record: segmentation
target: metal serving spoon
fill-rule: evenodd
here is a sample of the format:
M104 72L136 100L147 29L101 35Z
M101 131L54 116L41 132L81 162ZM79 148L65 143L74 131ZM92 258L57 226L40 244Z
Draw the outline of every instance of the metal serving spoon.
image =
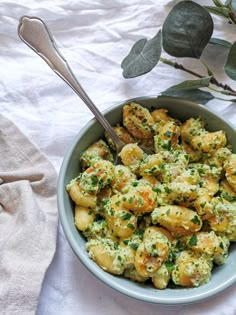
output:
M115 163L117 164L119 160L118 155L124 146L125 145L116 134L107 120L95 105L84 90L78 81L73 73L64 57L60 53L50 32L44 21L37 17L22 16L19 23L18 30L18 34L21 40L25 43L41 57L57 75L61 77L77 94L83 101L93 113L97 119L108 133L113 141L116 147L116 152ZM148 154L154 153L146 148L141 148Z

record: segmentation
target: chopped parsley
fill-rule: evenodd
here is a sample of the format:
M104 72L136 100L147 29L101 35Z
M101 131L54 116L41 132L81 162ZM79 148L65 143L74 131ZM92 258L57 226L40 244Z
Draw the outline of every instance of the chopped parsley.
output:
M125 213L125 214L120 216L121 219L125 220L129 220L131 217L132 216L131 213Z
M106 237L106 233L103 231L102 230L101 237L104 238Z
M169 130L167 130L164 134L164 136L169 137L171 136L172 132Z
M128 222L127 227L133 230L135 229L135 226L133 224L129 223Z
M96 186L98 183L98 177L97 179L96 175L93 174L91 177L91 182L93 186Z
M188 243L190 247L191 246L196 246L197 244L197 236L194 234L193 234Z
M221 196L228 201L232 202L236 201L236 197L231 195L227 192L223 192Z
M114 249L117 250L119 246L119 243L118 242L114 242Z
M162 145L162 149L163 148L169 151L171 150L171 140L164 140Z
M223 242L220 242L219 246L223 251L224 249L224 247Z
M164 189L167 194L170 193L171 193L172 190L168 187L164 187Z
M144 229L138 229L133 233L136 235L141 239L143 239L144 231Z
M165 265L167 269L169 272L173 271L174 267L174 262L165 262Z
M132 243L128 245L132 248L132 249L137 250L139 246L139 244L137 243Z
M156 187L155 189L154 187L154 191L157 193L161 193L161 189Z
M200 225L201 222L200 221L198 216L196 215L191 219L191 223L192 222L195 224Z

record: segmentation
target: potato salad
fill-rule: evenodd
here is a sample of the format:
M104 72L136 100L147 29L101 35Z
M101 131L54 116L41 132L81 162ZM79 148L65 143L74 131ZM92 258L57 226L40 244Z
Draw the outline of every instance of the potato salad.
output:
M156 289L164 289L170 286L197 287L210 281L213 267L226 263L230 244L236 241L236 156L228 144L225 132L221 130L211 132L205 129L203 121L199 118L190 118L183 122L170 115L165 108L150 110L132 101L123 107L123 121L113 128L125 145L120 153L121 164L114 166L113 159L114 144L107 134L103 138L89 146L80 158L81 173L67 185L67 191L75 206L74 211L75 226L82 233L86 240L86 247L89 257L104 270L114 275L119 275L138 282L152 283ZM147 155L141 147L152 149L153 154Z

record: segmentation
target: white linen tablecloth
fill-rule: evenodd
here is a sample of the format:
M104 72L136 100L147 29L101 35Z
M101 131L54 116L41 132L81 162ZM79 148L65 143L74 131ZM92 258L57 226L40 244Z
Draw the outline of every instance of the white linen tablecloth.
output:
M0 106L1 114L12 120L31 141L38 146L53 164L58 172L64 155L75 135L93 116L82 102L63 81L53 73L41 58L20 41L17 35L17 26L21 15L37 16L43 19L51 30L62 54L66 57L79 80L94 102L103 110L116 102L129 98L146 95L155 95L171 86L191 77L185 73L162 64L158 65L151 73L131 80L125 80L122 75L120 63L137 40L144 37L153 37L160 28L169 10L179 1L149 0L90 0L40 0L2 0L0 4ZM235 285L219 295L201 303L171 307L148 304L126 297L108 287L89 272L75 256L66 240L62 228L59 224L56 255L48 270L44 282L36 315L69 315L74 314L99 315L110 314L115 315L128 314L169 315L174 314L231 315L236 314ZM217 47L214 58L206 51L203 56L219 79L236 88L236 83L228 79L222 72L222 66L226 58L226 51ZM236 124L236 104L214 100L207 105L232 122ZM214 36L234 42L236 30L219 18L214 17L215 27ZM198 71L204 71L197 62L191 59L181 61ZM212 1L195 1L201 4L211 5Z

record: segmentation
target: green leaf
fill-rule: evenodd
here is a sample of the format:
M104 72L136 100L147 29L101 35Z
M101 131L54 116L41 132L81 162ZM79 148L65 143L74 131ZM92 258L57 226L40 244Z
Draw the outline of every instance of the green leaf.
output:
M210 44L222 46L227 48L231 48L232 47L232 43L228 42L228 41L217 38L211 38L209 42Z
M183 81L182 83L175 85L169 88L165 91L160 94L162 95L174 97L190 100L204 105L206 103L214 98L214 96L208 92L203 91L198 88L208 87L210 83L212 76L208 76L201 79Z
M224 7L219 7L209 6L205 6L205 7L210 13L226 18L230 17L229 16L229 14L230 10L228 8Z
M214 4L218 7L222 7L225 5L219 0L213 0Z
M167 96L182 99L191 101L204 105L214 98L214 96L210 93L199 89L191 90L182 90L168 89L160 94L163 96Z
M200 79L192 80L188 80L184 81L181 83L173 86L168 89L177 90L192 90L197 89L203 87L208 87L210 83L212 76L208 76Z
M159 31L156 36L149 40L145 39L141 39L135 43L127 57L123 59L121 66L123 69L123 76L126 78L131 78L139 76L146 73L150 71L155 67L159 60L161 55L162 46L161 31Z
M200 58L203 51L210 39L213 31L213 21L211 16L206 9L194 2L190 1L181 1L172 9L167 17L164 22L162 30L163 36L163 47L166 52L171 55L177 57L185 57Z
M226 63L224 67L225 72L231 79L236 80L236 41L232 46L229 52Z

